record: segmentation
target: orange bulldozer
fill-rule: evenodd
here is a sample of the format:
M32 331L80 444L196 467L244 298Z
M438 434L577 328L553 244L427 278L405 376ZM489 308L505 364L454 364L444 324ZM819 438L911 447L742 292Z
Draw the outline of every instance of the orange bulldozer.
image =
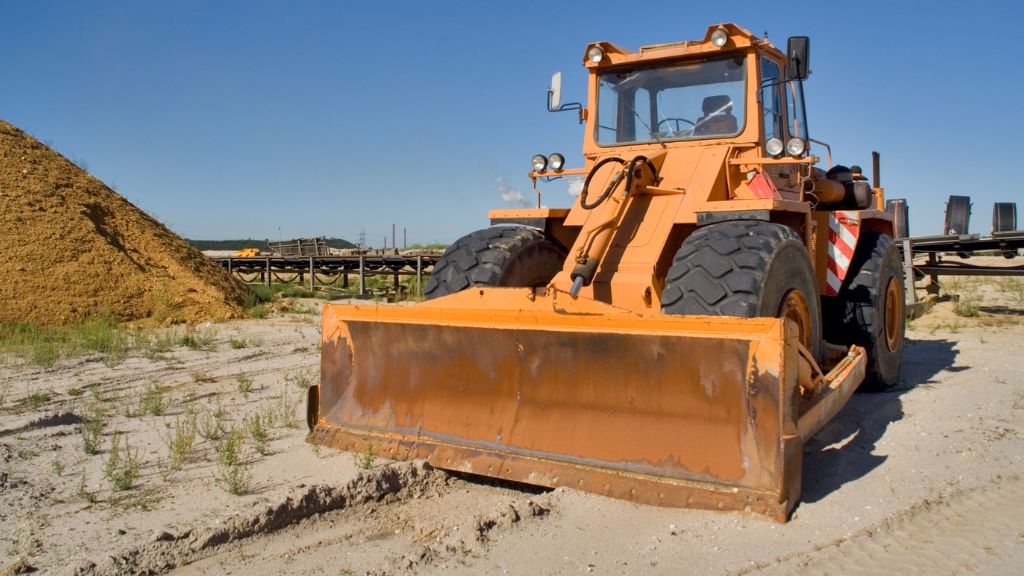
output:
M734 24L711 25L702 40L642 47L636 53L604 41L587 46L583 63L589 74L587 104L561 104L561 75L556 73L547 94L549 111L575 110L584 126L583 168L569 170L562 155L535 156L531 176L534 182L575 174L584 184L571 209L535 208L491 211L491 226L454 242L434 266L422 303L412 306L329 304L324 307L321 381L308 391L309 441L346 450L374 452L389 459L422 458L439 468L547 487L562 486L648 504L757 512L784 522L800 499L803 444L838 412L857 388L884 388L897 382L904 342L904 279L874 155L874 183L855 166L817 167L821 159L811 154L802 87L809 71L809 39L792 37L785 52Z

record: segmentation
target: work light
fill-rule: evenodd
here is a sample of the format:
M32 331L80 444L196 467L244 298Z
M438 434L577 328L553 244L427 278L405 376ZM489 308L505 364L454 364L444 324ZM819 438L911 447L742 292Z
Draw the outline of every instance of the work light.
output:
M787 142L786 146L786 150L789 155L794 156L800 156L805 150L805 144L803 140L799 138L792 138Z
M548 161L548 165L553 171L557 172L561 171L564 166L565 161L564 156L559 153L554 153L549 156Z
M543 172L547 165L547 158L544 156L539 154L533 156L531 162L532 168L534 172Z
M719 48L721 48L727 43L728 39L728 32L723 28L718 28L712 32L711 36L711 40L712 44Z

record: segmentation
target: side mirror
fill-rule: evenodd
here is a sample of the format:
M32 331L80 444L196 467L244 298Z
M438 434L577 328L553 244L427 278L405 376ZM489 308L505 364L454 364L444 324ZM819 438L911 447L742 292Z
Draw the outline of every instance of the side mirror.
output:
M809 38L805 36L796 36L788 38L787 49L787 57L786 80L802 80L806 79L809 73Z
M553 112L559 110L560 106L561 78L561 71L553 73L551 80L551 84L548 90L548 109Z

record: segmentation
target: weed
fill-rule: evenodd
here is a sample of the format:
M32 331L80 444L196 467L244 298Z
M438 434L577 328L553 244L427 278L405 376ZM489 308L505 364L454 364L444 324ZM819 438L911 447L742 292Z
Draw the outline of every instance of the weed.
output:
M140 415L149 414L155 416L160 416L164 415L168 407L168 403L164 396L164 388L156 383L151 383L147 388L140 400L139 409Z
M258 453L262 455L267 455L268 451L268 438L269 440L268 426L259 413L256 413L251 416L244 417L244 426Z
M138 451L132 450L126 438L123 450L120 446L120 435L116 431L112 438L107 462L104 469L104 475L118 490L125 491L132 488L138 478L140 470L140 461Z
M247 340L243 338L237 339L233 337L230 337L228 342L230 347L233 349L242 349L247 348L249 344Z
M252 378L245 373L239 373L236 377L238 385L238 391L247 397L253 388L253 382Z
M965 279L956 277L946 279L942 284L942 288L945 289L947 293L959 293L966 288L966 283Z
M197 429L200 436L207 440L216 440L221 438L226 431L221 420L217 418L210 412L205 410L197 416Z
M42 326L30 323L17 323L13 324L0 324L0 351L10 352L34 364L47 368L52 366L61 355L61 350L70 345L71 337L67 330Z
M83 418L80 430L83 441L83 452L87 455L97 455L103 429L105 426L106 415L100 404L96 402L88 409L86 414Z
M281 427L288 428L298 428L299 424L295 409L297 405L297 401L293 400L290 396L286 387L276 399L277 415L276 420L280 423Z
M79 397L85 394L85 390L77 387L71 387L67 392L68 395L72 397Z
M310 369L286 374L285 378L285 382L292 384L298 388L304 390L319 382L319 368L316 369Z
M58 477L62 475L64 471L65 467L65 463L58 458L50 462L51 466L54 472Z
M1002 291L1013 294L1017 301L1024 301L1024 279L1013 277L1004 277L998 279L999 286Z
M18 404L27 406L33 410L38 410L52 399L51 393L38 391L27 395L17 401Z
M212 414L218 420L223 420L227 418L227 413L223 406L220 398L218 398L216 407Z
M309 290L307 287L295 284L287 284L282 287L277 287L278 296L284 298L313 298L317 296L316 292Z
M261 304L247 308L247 314L249 318L254 319L264 319L270 316L272 311L270 307L266 305Z
M148 360L161 359L166 353L170 352L179 340L176 331L172 330L163 330L151 334L145 344L146 351L145 355Z
M84 471L83 471L77 488L76 495L77 496L89 504L93 504L97 502L96 496L87 490L86 475Z
M31 362L42 367L48 368L53 366L60 357L61 353L56 343L44 341L34 345L31 350Z
M365 452L352 454L356 466L360 469L367 470L373 467L377 457L374 446L370 444Z
M979 312L978 306L972 293L963 293L955 300L953 308L954 313L958 316L965 317L974 317L978 316Z
M117 320L111 313L103 313L92 318L75 327L75 331L80 345L85 350L98 352L104 355L104 363L109 366L119 364L126 357L127 341L126 332L117 326Z
M260 304L272 302L274 298L274 292L273 288L260 284L249 285L249 292L246 296L245 301L246 308L251 308Z
M216 450L218 458L218 478L224 485L227 491L234 495L242 495L248 493L251 482L251 473L247 470L242 461L242 448L244 440L244 436L238 429L232 428L217 445Z
M195 414L187 414L184 419L176 417L169 434L164 439L168 449L169 466L173 470L179 469L193 457L197 428L197 419Z
M188 331L179 338L179 344L193 350L209 350L213 348L216 340L216 330L211 327L208 327L201 332Z
M239 464L241 461L241 452L244 441L244 436L237 428L233 427L225 434L223 439L217 444L216 449L219 464L228 465Z
M277 427L278 415L278 410L275 401L271 401L265 404L264 404L260 412L264 423L270 428Z

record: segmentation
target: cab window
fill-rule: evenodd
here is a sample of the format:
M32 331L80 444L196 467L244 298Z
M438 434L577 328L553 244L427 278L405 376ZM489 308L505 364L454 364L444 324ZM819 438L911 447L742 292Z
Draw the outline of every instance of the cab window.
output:
M762 59L761 63L762 83L763 87L761 95L763 115L763 124L765 131L764 142L776 137L785 143L785 134L784 129L786 121L785 112L783 105L783 95L784 85L780 84L780 68L778 64L768 59Z

